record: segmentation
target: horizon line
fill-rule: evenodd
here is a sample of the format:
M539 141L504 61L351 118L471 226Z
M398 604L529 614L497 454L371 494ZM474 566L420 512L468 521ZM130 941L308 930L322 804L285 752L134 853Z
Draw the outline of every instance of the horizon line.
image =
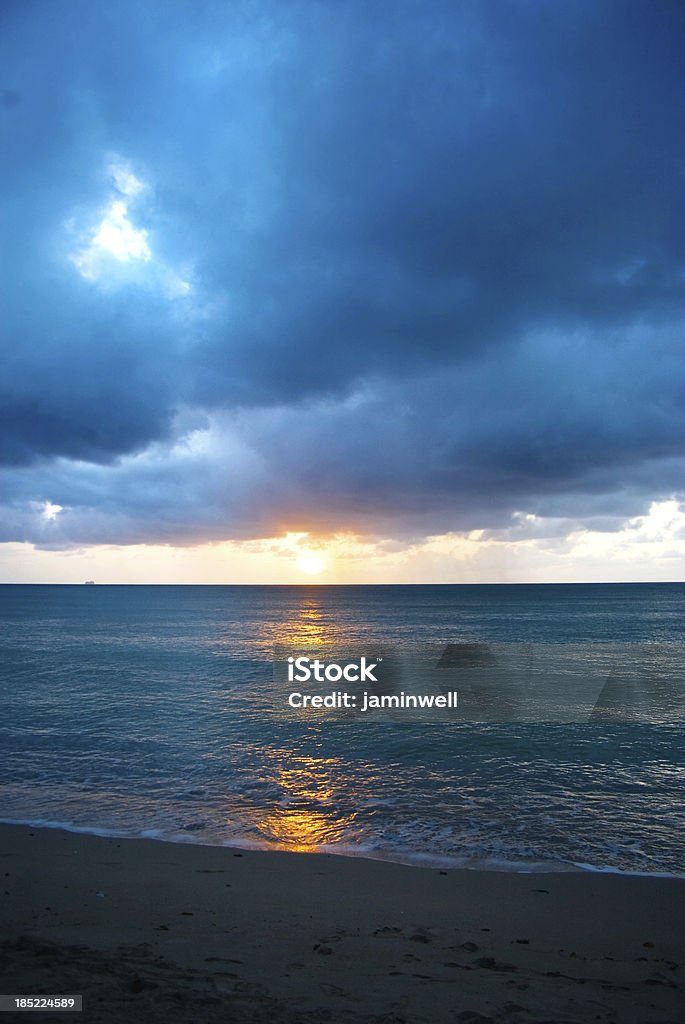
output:
M590 580L570 581L412 581L334 582L330 581L322 582L227 582L221 583L211 582L201 583L179 582L149 582L145 583L135 582L122 583L89 581L58 582L42 581L0 581L0 586L56 586L139 587L155 586L160 587L290 587L322 589L328 587L395 587L422 586L426 587L473 586L640 586L684 585L685 580L608 580L602 581Z

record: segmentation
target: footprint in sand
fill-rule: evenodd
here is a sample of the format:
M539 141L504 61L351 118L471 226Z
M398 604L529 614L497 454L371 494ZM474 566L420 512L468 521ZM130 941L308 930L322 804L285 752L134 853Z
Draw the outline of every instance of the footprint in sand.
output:
M519 970L515 965L498 961L494 958L490 957L481 957L476 962L477 966L481 967L481 968L498 972L515 972Z

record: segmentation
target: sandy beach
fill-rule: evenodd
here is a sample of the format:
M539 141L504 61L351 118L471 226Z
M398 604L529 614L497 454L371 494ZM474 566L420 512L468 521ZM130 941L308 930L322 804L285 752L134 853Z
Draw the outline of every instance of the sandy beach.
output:
M9 994L83 994L83 1021L145 1021L400 1022L643 1022L676 1024L685 1018L684 881L578 872L543 874L446 871L324 855L253 851L98 837L17 826L0 827L0 869L2 881L2 992ZM49 1019L64 1020L75 1015L52 1014Z

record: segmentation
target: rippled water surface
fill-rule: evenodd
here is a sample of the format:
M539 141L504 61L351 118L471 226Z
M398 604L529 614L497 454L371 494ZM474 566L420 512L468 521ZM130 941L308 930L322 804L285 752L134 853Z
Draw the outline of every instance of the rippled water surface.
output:
M682 721L594 721L565 724L428 722L411 717L340 720L321 715L300 721L280 714L274 702L271 659L275 645L477 643L625 645L664 644L675 650L684 644L685 585L332 587L114 587L0 586L0 694L2 699L0 814L4 820L44 822L132 835L151 834L180 841L264 845L386 857L397 860L525 869L582 866L604 869L685 874L685 748Z

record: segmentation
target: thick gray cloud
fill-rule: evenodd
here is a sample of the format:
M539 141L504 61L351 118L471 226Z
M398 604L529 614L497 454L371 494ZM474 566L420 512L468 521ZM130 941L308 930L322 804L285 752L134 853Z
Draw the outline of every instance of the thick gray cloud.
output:
M259 536L284 528L392 530L397 534L495 525L522 508L558 516L631 515L679 489L683 433L682 299L685 288L683 82L685 11L680 3L321 4L101 3L5 4L2 13L0 124L2 135L3 297L0 438L4 508L2 538L54 543ZM128 254L92 249L100 225L101 241L112 230ZM41 501L65 507L54 522L40 516Z

